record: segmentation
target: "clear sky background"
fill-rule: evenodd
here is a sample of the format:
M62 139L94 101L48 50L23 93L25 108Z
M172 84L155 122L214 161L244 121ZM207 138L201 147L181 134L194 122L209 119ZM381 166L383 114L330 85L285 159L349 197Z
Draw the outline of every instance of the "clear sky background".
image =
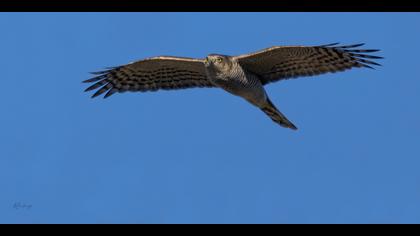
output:
M0 117L0 223L420 223L420 64L418 56L420 51L420 14L415 13L8 13L0 13L0 66L1 70ZM266 86L272 101L300 130L294 131L283 128L274 123L259 110L239 98L215 88L116 94L107 99L90 99L91 93L83 93L87 85L80 82L91 77L89 72L157 55L204 57L209 53L237 55L276 45L317 45L335 42L346 44L365 42L365 48L383 49L375 55L385 56L377 70L363 69L278 82Z

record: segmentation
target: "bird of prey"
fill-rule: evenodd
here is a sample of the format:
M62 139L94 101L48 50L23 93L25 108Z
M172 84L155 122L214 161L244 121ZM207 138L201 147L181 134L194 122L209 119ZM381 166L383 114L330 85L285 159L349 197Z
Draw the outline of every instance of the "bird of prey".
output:
M182 89L200 87L211 87L220 88L232 94L243 98L255 106L259 108L275 122L281 126L296 130L296 126L283 115L270 100L264 88L264 85L277 81L305 76L312 76L330 72L344 71L356 67L362 67L373 68L369 65L381 65L369 59L381 59L382 57L366 54L380 50L374 49L355 49L365 44L358 44L341 46L337 43L317 46L276 46L264 49L253 53L236 56L232 56L217 54L209 54L206 58L200 59L183 57L161 56L148 58L120 66L108 68L104 71L92 72L96 76L83 82L87 83L95 83L84 91L99 89L92 95L92 98L105 93L104 98L108 97L117 92L133 91L144 92L148 91Z

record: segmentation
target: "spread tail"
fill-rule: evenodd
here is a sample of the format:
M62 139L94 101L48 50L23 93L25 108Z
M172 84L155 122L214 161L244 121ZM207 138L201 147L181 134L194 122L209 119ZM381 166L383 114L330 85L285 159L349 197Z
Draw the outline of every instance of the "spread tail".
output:
M284 116L274 105L270 100L271 99L267 98L267 104L263 107L260 109L265 113L275 122L284 127L289 128L295 130L297 130L297 127Z

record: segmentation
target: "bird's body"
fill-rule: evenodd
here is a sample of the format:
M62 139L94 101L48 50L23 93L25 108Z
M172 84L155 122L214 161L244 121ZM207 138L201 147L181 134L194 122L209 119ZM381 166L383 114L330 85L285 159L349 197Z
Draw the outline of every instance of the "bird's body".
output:
M221 88L234 95L242 97L250 102L255 105L261 105L266 99L266 94L263 86L258 76L252 73L245 71L235 59L228 56L210 55L207 59L205 63L205 67L207 78L216 86ZM218 66L217 61L218 58L222 58L227 62L225 66Z
M274 121L285 127L296 129L296 128L291 122L287 120L285 116L279 112L272 102L270 101L259 76L251 72L244 70L236 59L229 56L213 54L208 56L205 61L205 66L207 77L215 86L219 87L232 94L243 98L263 111ZM217 61L221 59L221 62Z
M105 98L117 92L132 91L154 91L160 89L176 89L198 87L219 87L232 94L243 98L263 111L275 122L286 128L297 129L274 105L270 100L263 86L274 81L302 76L308 76L331 72L341 71L355 67L371 67L367 64L380 65L375 62L363 59L364 58L378 59L382 57L368 55L359 53L374 52L379 50L356 50L351 48L361 46L361 44L337 47L331 47L337 44L326 45L310 47L298 46L276 47L268 48L255 53L236 56L231 56L216 54L210 54L204 59L199 59L164 56L146 59L100 72L94 72L99 75L83 82L97 82L85 90L87 91L100 88L92 97L96 97L106 91Z

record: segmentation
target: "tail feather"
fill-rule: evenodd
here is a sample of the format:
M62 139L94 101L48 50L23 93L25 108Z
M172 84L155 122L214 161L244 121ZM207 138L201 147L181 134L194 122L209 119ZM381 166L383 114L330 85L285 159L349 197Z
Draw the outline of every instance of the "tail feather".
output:
M269 116L273 121L282 126L288 128L295 130L297 130L297 127L282 114L267 97L267 105L261 108L261 110Z

